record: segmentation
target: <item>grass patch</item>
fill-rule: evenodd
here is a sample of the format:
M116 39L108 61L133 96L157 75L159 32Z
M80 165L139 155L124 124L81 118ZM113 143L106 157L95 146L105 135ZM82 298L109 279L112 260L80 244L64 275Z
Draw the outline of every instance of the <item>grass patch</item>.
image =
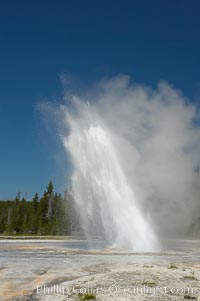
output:
M183 277L184 279L189 280L197 280L197 278L193 275L187 275Z
M149 287L155 287L156 285L156 283L154 282L150 282L146 281L141 284Z
M145 265L142 267L147 268L153 268L155 266L151 265Z
M79 294L79 299L80 301L89 300L96 300L96 295L91 293L89 294L85 293L87 294Z
M186 296L185 294L184 299L189 300L196 300L197 298L193 296L187 295Z
M178 269L178 267L174 264L172 262L168 268L169 269Z

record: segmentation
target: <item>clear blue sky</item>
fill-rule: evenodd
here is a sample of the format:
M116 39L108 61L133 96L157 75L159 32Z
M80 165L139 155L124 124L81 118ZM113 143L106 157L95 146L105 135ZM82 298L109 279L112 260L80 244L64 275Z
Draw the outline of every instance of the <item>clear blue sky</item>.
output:
M69 0L40 1L2 0L0 4L0 198L14 197L19 189L23 193L28 192L29 199L36 190L41 194L50 178L54 181L57 190L63 188L64 180L62 171L54 158L53 143L46 135L41 120L35 108L40 99L56 99L63 93L58 76L61 72L69 73L85 85L103 76L110 76L120 73L130 74L136 81L151 84L155 86L158 80L165 79L172 83L193 100L199 101L200 91L200 2L196 0L153 0L109 0L105 1Z

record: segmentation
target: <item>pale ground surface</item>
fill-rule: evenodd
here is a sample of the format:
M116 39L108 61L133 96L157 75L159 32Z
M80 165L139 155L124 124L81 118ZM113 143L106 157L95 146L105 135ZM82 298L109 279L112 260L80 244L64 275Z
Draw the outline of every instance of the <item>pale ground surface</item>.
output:
M168 241L162 252L156 253L139 253L135 254L125 253L117 253L112 250L87 250L87 246L85 242L77 241L18 241L0 241L0 301L64 301L81 300L78 293L94 293L98 301L153 300L197 300L200 293L200 241ZM44 294L44 285L46 285L46 290Z

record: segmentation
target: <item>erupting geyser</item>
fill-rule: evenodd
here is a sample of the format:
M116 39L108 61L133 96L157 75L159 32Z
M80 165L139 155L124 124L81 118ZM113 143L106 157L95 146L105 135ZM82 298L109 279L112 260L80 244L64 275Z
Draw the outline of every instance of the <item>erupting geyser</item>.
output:
M152 228L148 223L139 208L134 192L128 183L124 172L120 164L118 156L114 145L112 141L112 135L109 130L105 127L101 119L92 107L88 104L77 102L75 112L71 113L64 107L62 108L65 114L67 124L70 130L69 135L63 137L63 142L67 152L70 156L72 163L73 171L71 181L72 193L81 217L82 226L88 238L98 238L106 240L109 245L129 250L138 251L152 251L156 249L157 245L157 240Z

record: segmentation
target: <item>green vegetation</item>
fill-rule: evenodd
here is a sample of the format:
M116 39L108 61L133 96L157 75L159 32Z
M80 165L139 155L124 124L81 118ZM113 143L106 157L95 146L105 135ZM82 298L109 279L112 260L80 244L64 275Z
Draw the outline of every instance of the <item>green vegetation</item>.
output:
M155 287L156 285L156 283L154 282L148 281L146 281L141 284L149 287Z
M151 265L145 265L142 267L147 268L153 268L155 266Z
M195 276L191 275L188 275L184 276L184 279L189 280L197 280L197 278Z
M184 299L191 300L196 300L198 298L193 296L187 295L186 296L185 294Z
M172 262L168 268L169 269L177 269L178 267L174 264Z
M70 235L73 230L77 230L79 226L73 206L73 200L71 195L67 192L63 195L54 192L54 187L52 181L50 181L44 193L40 199L37 192L31 201L21 198L19 192L14 200L0 201L0 234L5 235Z
M84 294L79 294L79 299L80 301L89 300L96 300L96 295L92 293L88 293Z

